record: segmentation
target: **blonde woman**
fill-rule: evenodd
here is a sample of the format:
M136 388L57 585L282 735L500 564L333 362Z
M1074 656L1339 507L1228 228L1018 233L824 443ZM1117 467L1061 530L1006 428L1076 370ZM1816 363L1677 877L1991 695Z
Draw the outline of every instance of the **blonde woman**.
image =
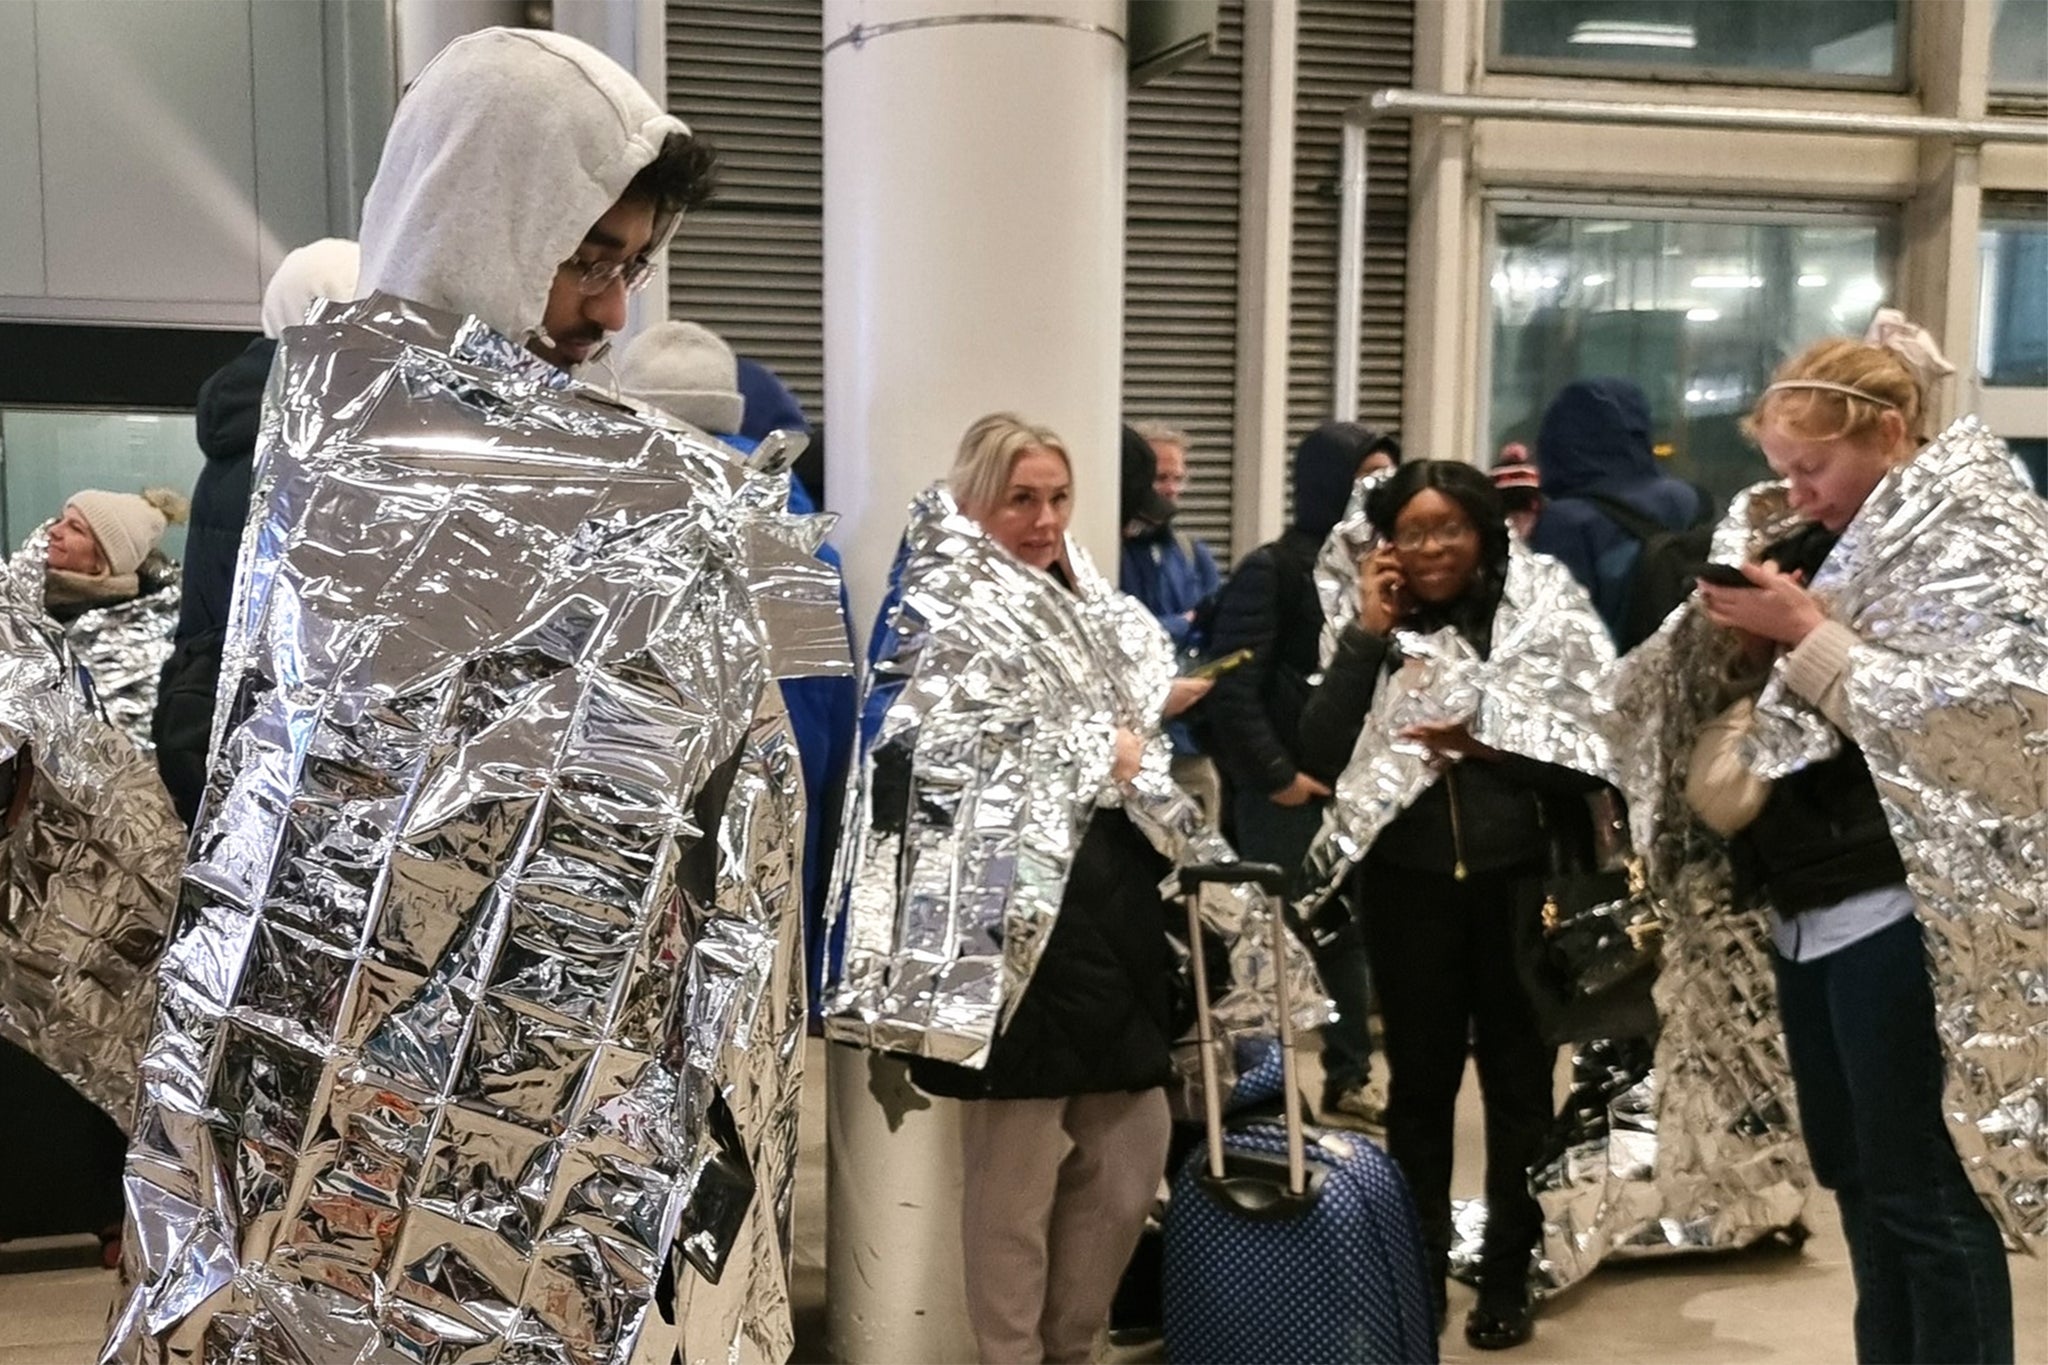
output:
M1178 1033L1169 928L1184 921L1158 890L1181 850L1157 822L1162 808L1193 818L1193 804L1171 784L1160 721L1198 698L1207 685L1173 680L1171 643L1139 603L1115 591L1066 535L1075 497L1072 463L1058 434L1008 414L991 415L967 430L945 485L919 499L876 638L865 702L864 753L840 877L851 886L846 976L827 1021L830 1036L912 1054L912 1078L929 1093L964 1100L962 1252L970 1321L983 1362L1086 1361L1153 1201L1167 1159L1169 1047Z
M2048 878L2035 837L2047 764L2024 716L2041 701L2048 516L2017 480L2000 443L1969 417L1928 443L1922 433L1930 380L1947 367L1925 333L1887 311L1869 341L1824 340L1787 362L1759 400L1747 427L1780 477L1789 518L1772 524L1768 543L1738 568L1746 584L1701 582L1704 613L1733 634L1728 708L1694 748L1685 793L1704 822L1729 838L1739 887L1767 903L1779 1004L1808 1153L1819 1182L1836 1193L1858 1293L1854 1324L1860 1361L2012 1361L2014 1349L2009 1278L2000 1224L2025 1237L2030 1219L1994 1185L1981 1200L1957 1149L2016 1134L1998 1104L2014 1054L2039 1027L2004 1013L2003 952L2040 959L2039 903ZM1976 822L2011 817L2013 840L2001 850ZM2012 747L1985 743L2000 725L2020 728ZM1974 1046L2005 1057L1988 1078ZM2032 914L2010 917L2008 907L2032 900ZM1952 1130L1944 1111L1975 1119Z

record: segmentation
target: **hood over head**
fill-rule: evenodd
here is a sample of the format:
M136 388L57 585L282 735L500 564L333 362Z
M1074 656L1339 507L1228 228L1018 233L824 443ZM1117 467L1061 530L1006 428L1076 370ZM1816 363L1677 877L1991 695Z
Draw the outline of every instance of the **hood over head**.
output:
M261 401L278 342L265 336L254 339L244 351L204 381L196 400L195 433L199 448L209 460L221 461L250 458L258 432Z
M665 113L624 68L586 43L552 32L492 27L457 39L432 60L399 103L363 210L360 294L385 291L431 307L476 315L488 325L523 343L541 326L555 273L672 135L689 133L685 123Z
M744 404L738 434L758 441L776 430L795 432L810 431L810 426L799 401L774 371L762 363L743 356L737 359L737 385Z
M1622 486L1648 481L1659 475L1651 445L1652 421L1649 403L1642 389L1628 379L1611 377L1579 380L1565 386L1546 410L1539 427L1536 456L1544 492L1554 497L1603 483Z
M1157 456L1150 443L1131 426L1121 427L1120 516L1127 532L1133 523L1140 523L1147 532L1155 532L1169 525L1177 509L1154 487L1157 476Z
M266 337L277 338L285 328L302 324L315 299L351 300L355 298L361 255L358 243L345 239L329 238L313 241L286 254L266 287L261 310L262 331Z
M1332 421L1318 427L1305 436L1296 449L1292 474L1294 497L1292 524L1294 529L1321 539L1344 517L1362 461L1383 438L1383 433L1360 423Z

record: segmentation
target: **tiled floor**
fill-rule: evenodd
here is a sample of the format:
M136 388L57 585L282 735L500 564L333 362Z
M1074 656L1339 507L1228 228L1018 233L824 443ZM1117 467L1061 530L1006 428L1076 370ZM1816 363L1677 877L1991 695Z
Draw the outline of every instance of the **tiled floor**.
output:
M1534 1342L1505 1355L1470 1351L1458 1329L1470 1292L1454 1286L1452 1327L1444 1339L1444 1361L1494 1360L1524 1365L1564 1362L1783 1365L1852 1361L1849 1315L1854 1293L1832 1200L1822 1197L1810 1209L1813 1235L1801 1253L1774 1251L1608 1267L1544 1310ZM114 1276L98 1269L31 1269L70 1249L43 1244L0 1251L0 1283L0 1365L86 1365L99 1347ZM798 1361L821 1361L824 1336L823 1059L813 1043L807 1087L802 1167L798 1187ZM2021 1365L2048 1365L2048 1261L2015 1257L2011 1262ZM1467 1082L1460 1119L1459 1189L1476 1192L1481 1164L1476 1083ZM1148 1358L1145 1352L1120 1355L1125 1362Z

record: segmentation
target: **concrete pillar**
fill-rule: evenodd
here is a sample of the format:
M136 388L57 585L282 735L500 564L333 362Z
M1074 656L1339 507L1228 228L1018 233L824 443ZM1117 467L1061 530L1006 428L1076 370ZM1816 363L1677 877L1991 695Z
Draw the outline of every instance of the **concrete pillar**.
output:
M1413 120L1410 160L1410 221L1401 433L1409 456L1470 460L1483 452L1479 426L1484 405L1475 396L1483 318L1479 262L1484 259L1483 218L1478 186L1470 168L1475 141L1472 121L1432 117ZM1469 91L1483 34L1481 7L1475 4L1421 4L1416 13L1413 83L1416 89L1453 93Z
M1059 431L1075 458L1075 534L1108 572L1116 571L1122 331L1126 61L1120 0L826 0L824 31L824 259L829 487L857 635L864 641L881 600L910 499L946 471L965 427L989 411L1012 410ZM974 1359L958 1275L958 1106L915 1093L898 1062L835 1045L828 1063L828 1350L836 1361L911 1362Z
M871 627L910 498L945 471L965 427L987 412L1010 409L1059 431L1077 460L1075 532L1099 562L1114 570L1117 543L1117 466L1121 376L1126 76L1119 0L826 0L824 42L824 272L831 509L843 518L838 533L859 638Z

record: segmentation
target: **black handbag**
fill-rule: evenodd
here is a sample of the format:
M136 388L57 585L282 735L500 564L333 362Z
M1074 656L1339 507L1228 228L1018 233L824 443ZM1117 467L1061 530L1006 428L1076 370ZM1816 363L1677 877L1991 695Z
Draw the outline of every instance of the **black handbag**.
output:
M1640 857L1629 848L1618 796L1605 790L1552 824L1551 871L1528 887L1518 904L1515 927L1518 969L1546 1039L1557 1044L1649 1036L1658 1029L1650 992L1658 969L1662 927Z

